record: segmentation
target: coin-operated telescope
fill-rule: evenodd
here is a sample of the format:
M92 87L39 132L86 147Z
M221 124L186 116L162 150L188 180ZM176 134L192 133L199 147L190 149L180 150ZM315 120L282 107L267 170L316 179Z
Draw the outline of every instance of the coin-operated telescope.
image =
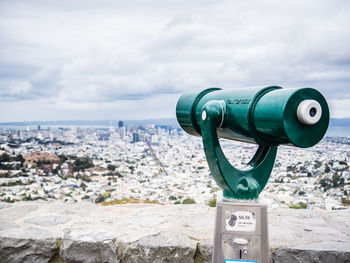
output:
M235 260L249 259L249 262L267 262L267 207L255 202L237 203L237 199L244 200L256 200L268 181L272 170L277 151L277 146L281 144L305 148L317 144L323 137L327 130L329 122L329 110L326 100L317 90L309 88L295 89L285 89L275 86L261 88L251 88L224 90L217 88L210 88L198 93L191 92L181 96L177 104L176 111L177 119L181 127L189 134L202 137L206 157L212 174L216 182L223 190L223 196L222 200L218 198L213 262L229 262ZM242 170L231 165L223 153L218 138L220 138L258 144L259 146L255 154Z

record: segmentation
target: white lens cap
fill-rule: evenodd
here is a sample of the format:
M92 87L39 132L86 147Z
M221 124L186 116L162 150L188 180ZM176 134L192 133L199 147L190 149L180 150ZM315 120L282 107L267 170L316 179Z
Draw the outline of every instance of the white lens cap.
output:
M320 119L322 115L322 110L321 106L317 101L313 100L304 100L298 105L297 112L297 116L299 121L304 124L309 125L313 125L317 123Z

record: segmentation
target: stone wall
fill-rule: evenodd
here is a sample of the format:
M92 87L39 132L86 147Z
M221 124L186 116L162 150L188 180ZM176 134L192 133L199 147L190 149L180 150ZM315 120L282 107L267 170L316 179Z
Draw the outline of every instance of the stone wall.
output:
M0 203L0 262L10 263L15 262L84 262L88 263L101 262L179 262L183 263L192 262L211 262L212 248L212 235L215 209L202 205L174 205L170 206L154 205L120 205L103 207L90 203L30 202L12 204ZM269 223L271 262L325 262L330 263L350 262L350 211L318 211L283 209L271 209L269 213Z

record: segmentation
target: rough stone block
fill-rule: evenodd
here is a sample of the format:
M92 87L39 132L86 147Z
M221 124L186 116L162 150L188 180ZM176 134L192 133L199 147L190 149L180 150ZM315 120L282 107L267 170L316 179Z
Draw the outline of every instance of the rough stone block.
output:
M157 263L170 262L193 263L196 251L197 245L195 241L190 239L189 237L178 232L162 232L157 234L144 237L127 247L122 261L124 263Z
M114 263L119 262L119 255L117 247L115 244L116 234L104 230L100 230L90 229L80 228L82 229L74 229L67 232L64 237L61 250L59 255L66 261L71 262L94 263Z
M197 246L198 253L196 258L197 262L195 260L195 263L211 263L212 261L213 248L213 244L205 241L204 240L200 240L200 244L199 242Z
M293 263L298 263L302 262L309 263L350 263L350 252L343 252L331 251L319 250L321 251L313 250L307 250L293 249L284 247L280 247L275 252L274 259L273 263L286 263L284 262Z
M48 231L42 230L35 228L28 228L26 229L18 228L9 229L0 231L0 262L13 263L18 263L22 262L29 263L45 263L49 262L52 257L57 253L58 247L56 242Z

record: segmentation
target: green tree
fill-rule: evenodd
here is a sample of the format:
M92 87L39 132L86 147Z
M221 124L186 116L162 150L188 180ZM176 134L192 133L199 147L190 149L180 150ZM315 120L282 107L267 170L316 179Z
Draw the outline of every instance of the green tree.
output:
M299 202L297 205L293 205L289 206L289 208L296 209L306 209L307 208L307 204L303 202Z
M217 201L216 197L213 197L208 203L209 206L212 207L216 207L216 203Z
M0 157L0 162L9 162L10 161L10 157L7 153L3 153Z
M178 199L176 197L172 195L172 196L169 197L169 200L172 201L176 201Z
M327 164L325 167L325 173L329 173L331 170L329 166Z
M336 174L335 173L332 177L332 183L333 187L337 187L339 186L341 181L340 180L341 178L342 177Z
M106 197L102 194L101 194L96 198L95 203L100 203L105 201L106 199Z
M80 185L80 186L84 192L86 190L87 186L83 181Z
M195 200L190 198L187 198L183 200L182 204L195 204Z
M25 161L25 160L21 154L20 154L16 156L15 159L17 161L21 163L21 166L23 166L23 164Z
M329 179L325 178L321 179L320 182L321 187L323 187L325 191L326 190L327 190L331 188L331 184Z
M109 164L108 163L107 169L110 171L115 171L116 167L115 165Z
M59 154L60 164L62 164L69 159L68 158L68 157L63 154L61 154L60 156Z
M92 159L88 157L78 157L73 164L73 172L84 171L89 168L94 167Z

